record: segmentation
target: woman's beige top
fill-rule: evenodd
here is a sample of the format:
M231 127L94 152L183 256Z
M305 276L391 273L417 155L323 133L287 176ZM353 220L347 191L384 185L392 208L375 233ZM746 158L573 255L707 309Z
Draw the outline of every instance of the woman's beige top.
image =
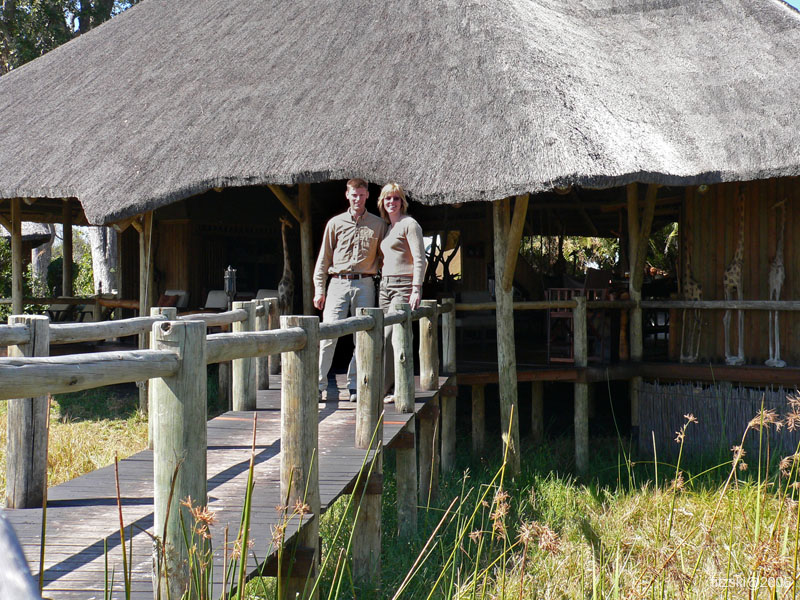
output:
M422 229L418 222L408 215L403 215L396 224L390 226L380 246L383 257L382 276L411 276L413 285L422 286L425 271L426 261Z

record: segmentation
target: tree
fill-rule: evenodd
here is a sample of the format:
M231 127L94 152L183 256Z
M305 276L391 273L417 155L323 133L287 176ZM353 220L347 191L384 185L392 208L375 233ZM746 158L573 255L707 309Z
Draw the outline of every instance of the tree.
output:
M0 76L72 39L88 31L138 2L140 0L2 0L0 7Z

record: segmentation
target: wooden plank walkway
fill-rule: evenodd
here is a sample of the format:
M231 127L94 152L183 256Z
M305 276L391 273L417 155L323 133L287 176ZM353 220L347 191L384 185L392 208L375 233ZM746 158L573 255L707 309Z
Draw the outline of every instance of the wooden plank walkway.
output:
M272 376L270 390L258 392L258 411L226 413L208 422L208 486L209 508L215 512L217 521L212 529L216 579L221 580L224 527L229 527L229 539L234 540L238 532L251 452L253 415L257 414L255 481L250 529L256 557L250 559L251 570L266 559L274 525L282 519L276 508L280 503L280 377ZM107 542L109 571L114 570L113 598L123 598L122 559L113 465L51 488L48 493L44 597L56 600L98 600L104 597L104 542ZM132 599L149 600L153 597L152 586L153 468L151 451L143 451L119 462L119 473L127 547L130 527L133 526ZM342 393L339 401L320 405L319 439L320 451L320 493L323 512L357 476L367 452L354 448L356 406ZM38 573L42 509L3 509L20 539L33 574ZM387 405L384 421L384 445L394 439L410 418L410 414L397 413L392 405ZM438 392L417 390L416 413ZM286 539L295 532L290 524ZM446 385L447 378L441 377L440 388ZM341 378L338 383L340 389L347 388Z

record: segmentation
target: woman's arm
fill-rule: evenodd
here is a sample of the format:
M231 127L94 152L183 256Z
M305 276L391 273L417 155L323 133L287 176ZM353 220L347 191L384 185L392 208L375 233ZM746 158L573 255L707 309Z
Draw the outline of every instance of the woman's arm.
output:
M422 294L422 286L425 272L426 260L422 228L416 220L409 218L410 223L407 228L407 240L412 257L413 264L412 291L409 301L411 305L412 310L418 307L420 303Z

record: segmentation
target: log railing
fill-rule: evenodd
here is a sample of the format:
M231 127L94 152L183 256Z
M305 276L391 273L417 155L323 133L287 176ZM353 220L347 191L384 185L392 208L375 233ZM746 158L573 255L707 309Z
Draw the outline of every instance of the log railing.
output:
M314 516L319 514L317 402L319 339L357 334L358 399L354 446L371 451L372 477L379 481L382 470L383 356L385 327L394 327L388 338L394 347L396 408L400 412L414 412L414 378L411 321L420 320L420 386L431 391L439 386L438 317L443 314L444 366L451 375L455 368L454 302L426 301L412 312L408 304L398 304L386 315L379 309L360 309L357 316L321 325L317 317L281 316L281 329L270 329L267 317L277 305L276 299L239 303L228 313L188 315L175 320L174 309L154 309L152 316L105 323L60 325L50 324L47 316L29 315L11 317L9 326L0 326L0 344L9 345L9 358L0 358L0 400L9 399L9 438L29 440L29 445L44 449L44 454L8 447L8 481L23 492L6 498L7 507L41 507L47 444L36 431L46 434L47 394L89 389L112 384L149 380L154 451L155 513L154 532L167 531L167 569L171 573L170 594L179 598L187 573L178 512L187 510L167 498L206 498L205 424L206 420L206 365L233 360L234 406L242 410L255 410L256 360L283 353L281 498L301 498L310 505ZM438 405L420 417L420 471L417 479L415 417L408 421L397 453L399 529L407 535L415 532L417 496L428 498L436 492L439 461ZM354 532L354 576L375 581L380 578L380 486L367 485ZM65 343L150 332L152 349L95 353L47 357L50 342ZM451 385L442 398L450 422L441 427L442 451L451 463L455 444L455 395ZM317 519L310 519L308 529L299 533L296 543L319 553ZM284 583L286 597L293 597L305 584L306 571ZM207 335L209 325L235 324L234 332ZM12 420L12 405L23 410L24 418Z

